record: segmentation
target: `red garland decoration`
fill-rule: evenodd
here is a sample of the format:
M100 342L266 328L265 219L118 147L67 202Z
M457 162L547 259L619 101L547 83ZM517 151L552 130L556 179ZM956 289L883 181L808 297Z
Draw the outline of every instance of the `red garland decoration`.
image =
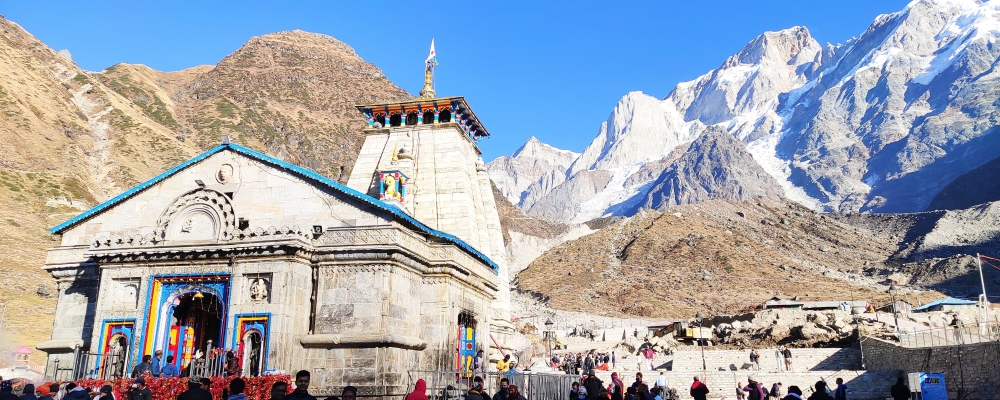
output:
M189 378L183 377L158 378L145 375L146 386L152 391L152 400L174 400L179 395L188 389ZM289 394L292 390L290 375L282 375L268 375L256 377L242 377L247 384L244 392L249 400L266 400L270 398L270 390L273 384L280 381L288 384ZM112 385L115 400L127 400L132 380L130 377L109 380L97 379L82 379L76 382L78 386L89 387L96 393L105 385ZM229 382L236 377L220 377L212 377L210 390L214 400L222 400L222 388L228 388Z

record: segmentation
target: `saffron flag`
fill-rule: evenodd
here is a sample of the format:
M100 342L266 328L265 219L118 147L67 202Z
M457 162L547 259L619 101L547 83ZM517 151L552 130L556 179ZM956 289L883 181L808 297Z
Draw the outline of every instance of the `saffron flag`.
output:
M438 65L438 63L436 59L436 53L434 44L434 40L432 37L432 42L431 42L429 54L426 60L425 61L426 64L433 65Z

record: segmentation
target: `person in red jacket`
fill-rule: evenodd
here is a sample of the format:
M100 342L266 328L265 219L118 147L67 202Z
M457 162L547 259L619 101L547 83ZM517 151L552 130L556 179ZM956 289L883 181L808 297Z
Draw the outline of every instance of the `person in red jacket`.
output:
M699 377L695 375L694 381L690 389L690 394L694 400L707 400L707 395L709 392L709 390L705 384L701 382Z

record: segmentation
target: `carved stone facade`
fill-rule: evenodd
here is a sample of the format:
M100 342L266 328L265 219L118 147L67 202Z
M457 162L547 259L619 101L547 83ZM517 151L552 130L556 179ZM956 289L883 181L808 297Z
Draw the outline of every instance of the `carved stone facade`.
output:
M430 228L394 206L331 181L315 173L236 145L222 145L53 229L63 237L61 245L49 250L45 268L59 281L59 296L52 339L36 346L50 353L49 363L59 360L61 369L71 365L73 348L101 354L126 354L125 374L146 354L159 350L175 357L182 368L207 349L209 339L213 348L230 349L244 360L242 373L250 375L309 368L313 377L312 391L318 394L338 393L344 385L356 385L366 394L403 393L408 370L455 369L459 323L475 332L476 347L488 350L493 303L504 296L506 282L499 279L500 265L490 258L493 250ZM121 367L97 363L76 369L101 374Z

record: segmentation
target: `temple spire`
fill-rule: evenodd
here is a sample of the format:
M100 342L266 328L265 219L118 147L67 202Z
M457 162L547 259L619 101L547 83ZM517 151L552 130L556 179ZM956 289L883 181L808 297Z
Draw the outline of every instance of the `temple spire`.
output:
M425 69L424 86L420 92L420 98L434 98L436 95L434 88L433 81L434 67L439 64L436 59L436 54L434 44L434 39L432 38L429 54L425 62Z

